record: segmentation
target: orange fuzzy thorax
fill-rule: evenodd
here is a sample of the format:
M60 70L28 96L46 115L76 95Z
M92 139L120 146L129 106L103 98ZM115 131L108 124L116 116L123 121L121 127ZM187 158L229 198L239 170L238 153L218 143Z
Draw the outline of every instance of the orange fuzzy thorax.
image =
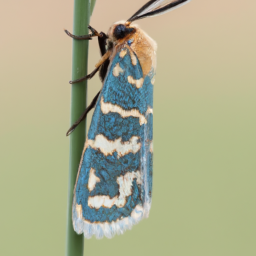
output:
M116 40L113 36L113 32L115 28L118 24L125 24L124 20L116 23L111 27L110 28L108 33L109 39L113 42L114 46L110 55L110 59L114 59L113 58L116 54L118 52L125 46L131 49L130 53L131 57L132 60L137 58L133 58L133 51L137 56L139 61L142 69L144 77L150 72L153 67L154 71L156 68L156 53L157 45L155 41L150 37L141 29L136 25L132 25L129 27L137 29L136 30L136 31L122 39ZM132 41L132 44L129 46L127 43L128 39Z

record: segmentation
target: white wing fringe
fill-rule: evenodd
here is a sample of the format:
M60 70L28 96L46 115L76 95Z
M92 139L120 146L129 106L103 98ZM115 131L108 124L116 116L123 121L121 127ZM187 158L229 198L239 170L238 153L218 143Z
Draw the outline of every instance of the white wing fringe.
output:
M103 223L99 224L93 224L85 220L77 213L75 204L76 200L73 200L73 207L72 211L73 217L73 226L76 233L80 234L84 233L84 237L88 239L95 235L97 239L101 239L105 236L110 239L116 235L122 234L127 230L132 228L132 226L138 223L144 218L148 218L151 205L151 203L144 203L143 208L141 205L137 205L133 211L132 210L131 216L124 218L121 220L114 221L110 223L108 222Z

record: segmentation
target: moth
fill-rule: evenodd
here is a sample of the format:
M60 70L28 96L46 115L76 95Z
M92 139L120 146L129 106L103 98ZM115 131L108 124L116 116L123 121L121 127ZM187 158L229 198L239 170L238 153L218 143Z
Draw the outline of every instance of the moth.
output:
M151 0L144 5L128 20L114 23L110 28L107 34L100 32L89 26L91 34L82 36L76 36L64 30L71 38L78 40L90 40L97 36L102 57L92 73L80 79L69 82L74 83L92 78L98 72L103 85L101 89L76 123L67 131L68 136L86 116L91 109L95 108L81 159L74 191L72 214L74 230L79 234L83 233L86 238L90 238L94 235L98 238L111 238L116 234L121 234L144 218L148 217L151 206L152 190L153 155L153 91L156 68L156 55L157 43L133 22L140 19L165 13L188 2L188 0Z

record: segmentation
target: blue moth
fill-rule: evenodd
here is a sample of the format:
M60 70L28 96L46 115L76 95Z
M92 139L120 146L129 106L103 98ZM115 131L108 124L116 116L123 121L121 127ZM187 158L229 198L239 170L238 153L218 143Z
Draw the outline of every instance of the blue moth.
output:
M187 0L153 0L148 2L128 20L115 23L110 28L107 34L102 32L98 33L95 29L90 26L91 34L83 36L76 36L66 31L69 36L77 40L89 40L97 36L102 57L93 72L87 76L69 83L74 83L91 78L98 72L103 83L103 87L76 123L67 132L68 136L86 116L91 109L95 108L81 159L74 191L72 215L74 230L79 234L83 233L86 238L90 238L94 235L98 238L106 237L111 238L116 234L121 234L144 218L148 217L151 206L152 190L153 155L153 90L156 68L156 54L157 46L155 41L136 25L132 24L133 21L158 15L169 11L189 1Z

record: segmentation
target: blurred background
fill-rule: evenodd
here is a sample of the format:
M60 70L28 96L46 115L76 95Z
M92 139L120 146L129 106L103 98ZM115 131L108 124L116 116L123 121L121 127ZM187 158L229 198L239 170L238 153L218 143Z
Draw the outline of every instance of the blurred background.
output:
M153 203L150 217L123 235L110 240L85 240L85 255L161 255L184 256L256 256L256 155L256 69L256 35L255 31L256 17L256 2L252 0L231 0L219 1L193 0L189 4L162 16L142 20L137 22L158 44L158 64L154 95L154 166ZM0 109L1 113L0 158L1 239L0 254L5 256L18 255L65 255L69 151L69 139L64 136L70 124L70 91L72 40L65 35L63 28L73 31L73 1L63 0L49 1L16 0L0 2L1 40L1 60ZM144 4L146 0L129 1L125 0L97 0L90 24L100 31L107 31L111 24L119 20L127 19ZM89 72L100 58L96 39L90 42ZM88 102L98 91L102 85L96 76L88 85ZM87 119L89 125L92 112Z

